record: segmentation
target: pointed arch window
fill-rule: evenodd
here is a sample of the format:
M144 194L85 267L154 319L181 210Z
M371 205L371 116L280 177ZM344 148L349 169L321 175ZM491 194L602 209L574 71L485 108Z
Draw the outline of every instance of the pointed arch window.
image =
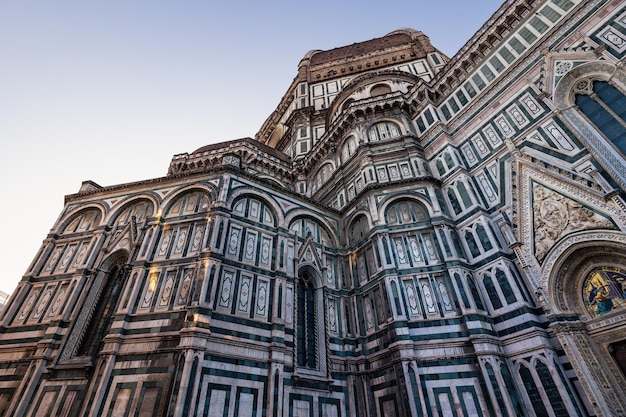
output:
M476 228L476 234L477 234L482 246L484 251L486 252L492 250L493 246L489 238L483 225L482 224L478 224Z
M484 310L485 310L485 308L481 298L480 294L472 277L468 275L466 278L468 286L470 290L472 297L477 309Z
M502 302L491 277L492 276L486 275L482 282L484 286L490 301L494 310L497 309L502 308L503 306Z
M318 347L316 338L317 320L318 322L315 290L313 280L309 273L303 272L298 280L297 295L297 321L296 325L297 343L296 349L297 365L304 368L317 369L317 351Z
M346 139L346 140L343 145L341 154L342 158L342 163L346 163L355 152L357 147L357 142L355 136L351 136Z
M508 278L504 272L497 268L495 273L497 281L506 300L507 304L511 304L517 301L515 294L512 287L509 282Z
M359 215L353 222L350 227L349 232L349 241L350 245L357 245L363 241L367 235L369 230L369 227L367 219L364 215Z
M464 236L467 245L472 257L476 257L480 256L480 251L477 244L473 234L470 230L466 230Z

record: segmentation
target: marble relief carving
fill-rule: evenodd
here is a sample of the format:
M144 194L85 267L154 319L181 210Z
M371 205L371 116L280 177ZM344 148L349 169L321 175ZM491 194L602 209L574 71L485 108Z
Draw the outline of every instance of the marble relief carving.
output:
M542 261L548 252L560 238L577 231L593 229L613 229L614 225L610 220L575 201L560 194L538 183L534 183L532 189L534 226L535 232L534 238L535 254L538 260Z

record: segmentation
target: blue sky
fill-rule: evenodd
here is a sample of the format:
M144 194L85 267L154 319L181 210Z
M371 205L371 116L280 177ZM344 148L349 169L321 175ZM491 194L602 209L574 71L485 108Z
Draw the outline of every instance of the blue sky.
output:
M216 142L254 135L277 104L294 77L300 60L311 49L329 49L375 38L405 26L424 31L435 47L452 57L499 7L501 0L381 1L197 1L122 0L80 1L24 1L0 0L0 154L4 159L0 166L0 185L3 195L0 213L4 228L0 246L0 291L12 292L52 227L63 206L63 196L77 192L83 180L91 180L103 186L165 176L171 157Z

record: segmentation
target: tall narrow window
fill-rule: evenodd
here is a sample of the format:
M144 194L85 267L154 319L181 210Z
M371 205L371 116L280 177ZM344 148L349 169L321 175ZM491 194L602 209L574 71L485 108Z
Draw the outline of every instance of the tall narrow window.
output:
M472 257L476 257L480 256L480 251L477 244L473 234L470 230L466 231L464 236L465 238L466 243L469 249L472 256Z
M604 81L594 81L592 90L587 94L576 94L576 104L585 115L622 154L626 156L626 97L623 93Z
M494 309L502 308L502 303L493 282L491 277L488 275L486 275L483 281L486 291L489 297L491 303Z
M296 330L297 334L297 365L301 367L316 369L317 346L316 339L316 327L317 318L315 294L315 290L312 278L309 274L305 272L301 276L298 282L297 297L297 326Z
M514 292L505 273L501 270L497 268L495 275L507 303L510 304L516 302L517 300Z
M467 278L466 276L468 286L472 295L472 297L477 308L481 310L485 310L485 308L481 298L477 287L473 279L468 275Z
M114 312L123 286L124 270L118 266L114 266L108 273L104 283L104 287L97 303L90 322L86 329L85 333L77 351L77 356L93 356L97 354L101 347L101 342L108 332L111 325ZM117 263L119 265L125 263L125 260Z

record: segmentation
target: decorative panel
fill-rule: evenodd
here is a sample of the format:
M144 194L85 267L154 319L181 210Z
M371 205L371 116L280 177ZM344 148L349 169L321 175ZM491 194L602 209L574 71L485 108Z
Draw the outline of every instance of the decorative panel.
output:
M66 272L66 271L71 263L73 257L77 248L78 244L71 244L66 246L64 253L61 259L56 268L56 271L60 273Z
M568 152L572 152L576 150L576 149L570 140L566 136L562 130L558 127L556 123L551 122L542 126L548 135L551 140L560 148Z
M504 115L500 115L493 120L496 124L498 128L503 135L508 138L512 137L515 133L514 129L512 127Z
M403 178L411 178L412 176L411 170L408 162L402 162L404 163L400 163L400 168L401 174Z
M489 125L483 129L483 132L492 146L499 146L502 142L502 141L499 136L491 125Z
M36 304L30 317L30 320L35 320L33 321L39 320L42 316L49 302L52 297L55 287L48 285L43 291L42 295Z
M258 233L254 231L248 230L246 233L245 243L243 257L246 261L254 262L256 258L256 245Z
M161 243L160 243L158 251L156 255L157 258L164 258L167 256L169 247L172 239L173 237L173 230L167 230L163 232L161 239Z
M476 177L485 197L490 205L497 202L497 196L489 180L484 172L476 173Z
M84 265L88 258L88 253L91 242L89 240L85 240L79 243L79 247L77 251L77 255L75 256L73 264L71 268L72 270Z
M61 308L67 296L67 291L69 284L67 283L63 283L55 295L54 300L51 304L48 310L47 317L53 317L57 315L62 313Z
M431 288L427 278L423 278L419 280L420 289L422 293L423 300L425 309L428 314L435 314L437 311L435 303L435 299Z
M290 324L293 322L294 296L293 291L293 287L289 286L286 287L285 296L285 321Z
M295 251L293 242L289 242L287 245L287 270L288 274L292 275L294 272L294 266L293 262L295 254L294 253Z
M332 332L337 332L337 300L333 297L329 297L327 305L328 312L327 313L329 330Z
M413 280L404 280L403 282L407 299L409 312L410 316L418 316L421 314L420 310L418 296L414 284Z
M263 234L261 242L261 247L259 263L267 267L271 267L272 253L272 238Z
M252 278L246 275L242 275L240 279L239 292L237 306L237 311L248 313L250 308L251 294L251 290Z
M541 112L542 114L542 109L533 97L528 93L527 93L521 97L520 100L525 109L533 116L538 116Z
M489 149L484 140L480 135L477 135L472 138L472 142L473 142L476 148L479 153L480 157L484 157L489 154Z
M449 294L447 286L444 281L443 277L437 277L436 282L441 300L442 305L444 310L449 312L453 310L452 301Z
M397 237L399 238L393 238L393 242L398 262L401 265L408 265L408 260L404 246L404 244L401 237Z
M364 296L363 299L363 306L365 318L365 322L366 328L368 331L373 329L374 327L374 313L373 308L371 304L369 296Z
M196 253L200 251L202 243L204 237L205 225L201 223L197 223L194 228L193 235L188 254Z
M515 124L520 128L524 127L525 126L529 123L529 121L522 112L517 105L511 105L507 110L507 112Z
M183 227L180 227L178 230L176 242L173 251L174 254L178 255L182 254L185 248L185 246L189 229L188 225Z
M423 264L424 262L419 243L417 236L411 235L408 238L411 256L414 265Z
M41 287L37 287L32 289L29 295L16 318L17 321L24 321L33 307L40 293Z
M269 290L269 281L264 279L259 279L257 283L256 295L255 304L255 316L267 317L268 312Z
M150 273L144 294L141 300L140 308L145 309L150 307L157 287L158 280L159 274L155 272Z
M235 277L234 272L227 270L223 272L222 278L220 295L218 304L222 307L226 308L230 307L231 303L232 296L232 292L234 285L234 281Z
M172 295L175 290L176 282L176 276L177 270L171 270L167 271L166 275L161 292L157 305L157 307L161 308L165 308L169 305Z
M177 299L176 304L181 305L185 305L187 302L192 289L193 284L193 280L195 272L193 268L187 268L183 270L182 280Z
M241 227L231 225L229 239L228 237L226 252L230 257L234 257L238 255L241 235L242 231Z
M471 166L475 165L478 161L478 160L474 152L469 143L465 143L461 148L462 151L469 165Z
M438 261L437 253L434 246L431 235L429 232L428 234L424 234L422 235L423 241L428 259L431 261Z
M43 271L45 273L51 274L60 258L64 248L63 244L59 246L55 247Z

